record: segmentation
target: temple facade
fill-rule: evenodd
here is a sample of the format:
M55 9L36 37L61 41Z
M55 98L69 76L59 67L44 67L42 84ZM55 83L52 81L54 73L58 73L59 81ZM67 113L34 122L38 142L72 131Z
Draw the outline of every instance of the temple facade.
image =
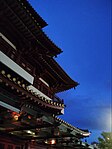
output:
M41 17L32 7L27 0L0 0L0 149L50 149L61 148L65 149L74 148L90 148L88 144L81 141L81 138L88 137L91 133L87 130L83 130L76 127L62 120L57 116L64 114L64 109L65 107L64 100L56 96L56 93L62 92L76 87L78 83L70 78L69 76L60 66L55 60L54 58L63 51L55 45L43 31L43 28L48 25Z

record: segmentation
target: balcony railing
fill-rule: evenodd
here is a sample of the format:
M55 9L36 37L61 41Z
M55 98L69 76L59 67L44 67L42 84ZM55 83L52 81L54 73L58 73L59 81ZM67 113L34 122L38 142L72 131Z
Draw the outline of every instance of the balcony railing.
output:
M53 91L49 88L51 87L49 87L42 82L42 81L38 79L38 80L35 81L34 79L34 87L36 88L47 96L53 101L60 103L64 103L62 99L61 99L53 93Z
M55 95L53 94L55 94L51 88L41 81L37 75L36 73L35 75L35 67L34 67L23 58L19 52L19 51L16 50L11 46L4 40L0 37L0 43L3 43L0 46L3 52L16 63L20 66L30 74L35 77L34 80L33 84L35 88L36 88L47 96L52 100L60 103L63 103L63 100L62 100L58 97Z

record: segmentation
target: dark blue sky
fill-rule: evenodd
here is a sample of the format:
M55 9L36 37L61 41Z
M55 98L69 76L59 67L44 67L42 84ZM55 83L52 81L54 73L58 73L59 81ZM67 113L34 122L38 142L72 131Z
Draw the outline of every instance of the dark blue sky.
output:
M48 24L48 26L44 28L45 32L53 42L63 50L63 53L58 56L56 60L69 75L71 78L80 83L76 90L72 89L68 91L58 94L62 98L64 99L67 106L65 110L65 114L61 118L75 126L84 129L89 129L92 133L91 137L87 138L88 142L96 141L102 131L110 131L111 109L111 47L111 0L37 0L28 0L34 8L42 17Z

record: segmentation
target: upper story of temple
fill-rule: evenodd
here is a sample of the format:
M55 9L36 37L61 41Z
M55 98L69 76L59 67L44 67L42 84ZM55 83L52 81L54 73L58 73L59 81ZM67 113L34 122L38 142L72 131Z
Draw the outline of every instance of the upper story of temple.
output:
M1 74L6 78L13 81L15 83L29 91L36 97L42 100L42 101L52 105L54 108L58 106L63 111L64 105L64 101L55 95L56 93L61 92L67 90L71 88L75 88L78 84L78 83L71 79L68 75L60 66L55 60L54 58L63 51L55 45L48 37L43 31L42 28L46 26L47 24L35 11L31 6L26 0L14 0L16 1L10 0L1 0L0 3L0 11L1 9L0 16L0 52L1 70ZM9 86L13 87L13 84ZM58 112L59 114L63 112ZM18 91L18 86L17 89Z

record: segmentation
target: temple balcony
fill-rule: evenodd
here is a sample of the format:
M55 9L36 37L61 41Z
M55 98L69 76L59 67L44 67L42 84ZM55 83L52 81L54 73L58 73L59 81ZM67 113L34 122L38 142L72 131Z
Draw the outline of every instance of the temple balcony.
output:
M58 97L57 96L52 94L53 93L49 90L50 89L46 87L46 88L45 90L45 86L41 85L38 85L39 89L32 85L29 85L28 87L28 91L29 90L35 93L38 97L47 99L48 100L61 104L63 104L63 100L62 100ZM43 93L43 89L44 87L44 91Z
M48 100L61 104L63 104L63 99L62 101L59 97L55 96L53 89L51 89L48 83L36 74L35 73L35 67L34 67L27 61L22 57L20 52L12 42L7 39L4 35L0 33L0 50L1 48L0 55L0 59L1 63L10 69L16 74L28 82L27 84L29 84L28 88L31 90L34 90L35 94L37 92L42 98L46 98Z
M51 90L51 89L42 78L37 78L38 82L35 83L35 78L32 84L25 78L23 76L19 75L18 71L21 70L19 71L23 70L23 73L26 73L27 75L26 71L4 54L5 53L0 52L1 57L1 68L0 81L2 84L5 91L4 95L5 93L6 95L6 91L8 91L10 95L11 92L11 97L14 95L20 98L20 99L17 100L21 102L20 106L23 102L27 102L27 104L25 105L25 109L29 107L26 106L33 107L32 106L34 103L36 107L39 107L45 110L49 113L52 113L57 115L64 114L64 108L65 106L63 102L59 97L55 96L53 90ZM11 68L10 64L9 66L10 62L16 66L17 66L18 70L17 72ZM5 106L5 101L4 103L5 98L3 98L3 103L0 103ZM4 55L8 58L7 61L5 60L4 59ZM6 101L9 102L11 98L10 99ZM9 59L11 61L8 61ZM18 106L18 104L15 105ZM29 110L28 108L27 111ZM6 64L7 62L7 66ZM13 101L15 101L14 99ZM10 106L10 103L9 104Z
M22 78L26 80L30 85L29 87L32 91L32 89L36 92L38 92L38 94L42 94L41 95L49 100L54 101L59 103L63 103L63 100L62 100L58 97L55 95L54 94L50 87L49 88L49 84L45 82L42 78L39 78L35 79L35 77L33 75L33 68L30 67L30 64L28 68L25 64L26 64L28 63L24 60L25 61L21 61L21 65L19 65L17 60L19 59L15 58L16 56L16 54L12 56L14 57L12 59L8 57L10 56L14 53L12 52L13 53L9 52L9 54L8 52L9 56L5 55L1 50L0 52L1 62L7 67L9 68ZM23 66L23 67L21 66L22 64Z
M53 98L51 98L46 95L41 91L34 87L33 85L29 84L21 77L12 71L7 67L4 66L4 65L0 65L2 66L1 68L0 81L2 85L2 88L0 88L0 91L2 103L1 101L0 104L5 107L5 103L6 103L14 107L15 108L19 106L19 109L24 109L25 111L29 111L35 113L35 109L38 112L37 108L44 109L44 111L48 112L48 113L57 115L64 114L64 109L65 105L61 102L57 101L60 99L54 101ZM6 99L6 95L7 93L7 97Z
M15 62L2 52L0 50L0 60L2 63L3 64L7 67L9 68L23 78L30 83L33 84L34 77L31 75L21 67Z
M31 84L30 89L34 90L33 89L35 90L33 91L40 93L40 91L43 96L44 94L44 97L54 102L60 103L63 104L63 100L61 99L53 93L52 89L50 88L48 84L46 84L45 80L44 82L42 78L40 78L35 80L34 78L34 82L33 87Z
M7 73L11 73L12 76L12 72L15 73L16 76L20 76L20 78L25 80L25 82L29 82L27 84L28 90L30 90L39 96L48 100L59 103L59 104L63 104L63 100L62 100L58 97L54 95L53 90L52 92L48 84L41 78L39 78L35 81L33 76L32 76L17 64L2 52L0 50L1 60L1 61L3 65L3 70L5 66L5 71L6 69Z

